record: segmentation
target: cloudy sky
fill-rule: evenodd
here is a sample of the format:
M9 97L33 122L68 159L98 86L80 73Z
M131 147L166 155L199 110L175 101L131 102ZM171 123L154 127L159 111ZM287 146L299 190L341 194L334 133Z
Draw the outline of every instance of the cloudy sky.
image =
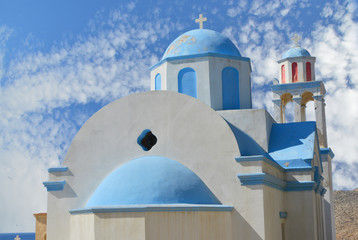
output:
M14 0L0 2L0 198L0 232L11 232L34 231L33 213L46 212L46 190L41 183L47 180L47 168L57 166L61 163L74 136L84 122L94 113L109 102L132 93L149 90L149 67L159 60L167 47L176 37L187 31L198 27L194 20L201 12L209 19L203 26L227 35L238 47L242 55L251 58L254 108L265 108L272 113L270 86L278 74L277 62L285 51L294 45L291 38L296 34L302 36L301 45L316 57L316 79L324 81L327 89L326 109L329 144L335 154L333 166L335 189L352 189L358 187L358 148L357 144L358 122L358 8L356 0L329 1L289 0L284 1L244 0L178 1L156 0L127 1L105 0L98 1L78 0L49 1L45 0Z

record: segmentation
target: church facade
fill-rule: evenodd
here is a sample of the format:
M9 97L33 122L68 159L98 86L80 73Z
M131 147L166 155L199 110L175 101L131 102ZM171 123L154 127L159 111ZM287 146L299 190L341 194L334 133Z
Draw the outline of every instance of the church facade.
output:
M251 88L251 59L242 56L231 40L219 33L208 29L197 29L182 34L170 44L160 61L151 68L151 91L131 95L112 102L93 115L82 127L72 142L62 166L49 169L49 180L43 183L48 191L47 240L79 239L94 240L117 239L140 240L196 240L200 239L231 240L270 240L335 239L333 208L331 162L333 154L327 143L324 106L324 82L315 79L314 59L307 50L297 46L288 50L278 62L280 73L280 81L272 86L275 114L273 118L265 109L252 109ZM316 122L305 121L305 106L308 101L315 101ZM294 123L285 123L285 107L289 101L296 105Z

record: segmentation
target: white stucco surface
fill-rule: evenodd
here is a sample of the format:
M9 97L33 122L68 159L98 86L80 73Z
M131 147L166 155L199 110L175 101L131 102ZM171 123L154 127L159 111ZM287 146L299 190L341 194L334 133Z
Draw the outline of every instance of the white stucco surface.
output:
M178 75L180 71L185 68L191 68L195 70L197 79L197 98L211 107L215 110L223 110L222 95L222 72L225 67L234 67L239 73L239 87L240 109L251 109L252 105L251 100L251 76L250 78L251 70L250 61L236 60L228 58L206 56L208 57L201 57L177 60L166 61L152 70L151 73L151 90L155 90L155 77L157 74L161 74L162 84L162 90L166 90L178 92Z
M114 240L118 239L125 240L184 240L232 240L231 212L204 212L136 212L83 214L71 216L71 225L75 227L71 234L71 240L83 239L90 240L100 239L101 240Z
M67 180L63 191L48 193L48 239L52 240L69 239L71 226L69 210L83 208L97 187L106 176L123 164L135 158L148 155L160 155L178 161L193 171L200 177L222 204L235 206L232 219L234 225L233 236L257 236L250 239L259 239L264 236L264 226L262 221L256 217L263 212L263 198L260 193L249 188L242 187L237 177L240 167L234 159L241 155L236 140L230 128L224 119L215 111L200 101L185 95L167 91L156 91L131 95L116 101L103 108L85 123L72 142L63 164L69 168L68 173L56 177L50 173L50 180ZM159 142L149 151L144 151L137 143L137 138L144 129L150 129L156 136Z

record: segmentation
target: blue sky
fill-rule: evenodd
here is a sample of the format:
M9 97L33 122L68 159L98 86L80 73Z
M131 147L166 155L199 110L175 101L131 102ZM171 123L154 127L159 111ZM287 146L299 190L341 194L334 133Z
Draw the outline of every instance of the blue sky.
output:
M201 12L208 20L203 26L227 35L238 47L242 56L249 57L252 63L253 103L255 108L265 108L272 113L271 95L269 87L278 74L277 62L285 51L294 45L290 39L296 34L302 36L301 45L316 57L316 79L325 81L327 91L326 102L328 141L336 155L333 167L335 189L352 189L358 187L358 152L356 137L358 126L358 14L356 1L291 0L285 1L241 0L181 1L116 1L112 0L98 1L75 1L15 0L0 2L0 162L0 203L0 232L13 232L34 231L33 213L46 212L46 191L42 184L47 178L47 168L59 165L77 131L88 118L103 106L116 99L132 93L149 90L149 67L158 61L171 41L183 33L199 26L194 21ZM313 119L312 110L308 109L308 118Z

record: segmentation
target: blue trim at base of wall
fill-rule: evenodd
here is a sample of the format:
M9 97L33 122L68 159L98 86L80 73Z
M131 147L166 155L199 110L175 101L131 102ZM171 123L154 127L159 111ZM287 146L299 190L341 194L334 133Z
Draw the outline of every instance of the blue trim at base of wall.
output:
M67 172L68 171L68 167L55 167L51 168L48 168L48 172L50 173L57 172Z
M124 212L182 212L203 211L226 212L230 212L233 210L233 206L221 205L206 205L184 204L174 204L172 205L137 205L115 206L103 206L79 209L70 210L69 212L74 215L74 214L97 213L103 213Z
M43 184L47 189L47 191L62 191L65 185L66 181L64 180L62 181L49 181L43 182Z

